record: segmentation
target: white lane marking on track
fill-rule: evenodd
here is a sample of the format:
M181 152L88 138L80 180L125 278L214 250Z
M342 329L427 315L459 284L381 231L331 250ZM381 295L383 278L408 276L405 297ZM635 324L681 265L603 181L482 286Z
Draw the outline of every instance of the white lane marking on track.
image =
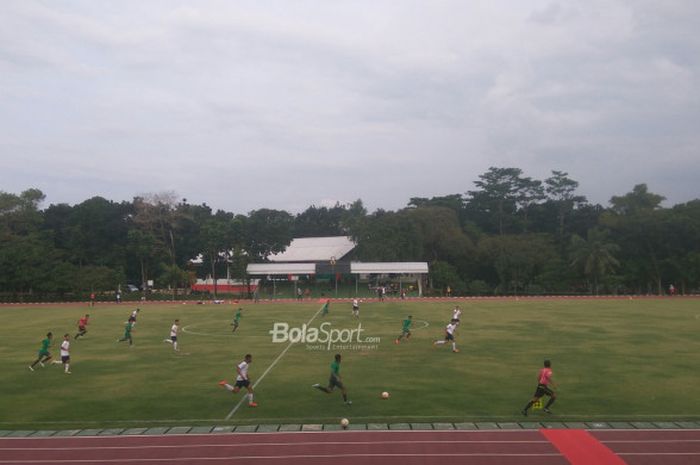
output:
M613 443L617 444L636 443L693 443L700 442L700 439L662 439L658 440L600 440L600 442L604 444Z
M641 452L628 452L630 453L617 452L616 455L623 456L700 456L700 452L647 452L649 453Z
M295 343L290 341L286 348L284 349L272 363L255 382L252 387L253 391L258 385L271 370L278 362L288 351ZM247 396L247 394L245 394L238 403L229 413L225 418L225 420L229 420L236 413L243 403ZM316 318L319 313L323 310L324 306L321 306L313 316L308 320L306 324L307 326Z
M550 444L550 442L545 440L518 441L514 440L493 440L487 441L465 440L419 440L389 441L383 440L379 441L308 441L282 442L253 442L233 443L211 444L192 444L158 445L118 446L97 446L75 447L11 447L1 449L5 451L60 451L83 450L122 450L131 449L136 450L147 449L207 448L216 448L227 447L236 448L240 447L273 446L302 446L325 445L361 445L384 444L402 445L407 444L438 444L442 445L447 444Z
M31 464L47 463L51 464L64 463L100 463L163 462L184 462L199 463L205 461L261 460L284 459L309 459L360 458L383 457L563 457L558 453L535 453L531 454L525 453L421 453L405 454L361 453L359 454L311 454L289 455L247 456L206 457L149 458L117 459L82 459L60 460L55 459L43 460L0 460L0 464L8 463L15 464L20 464L24 463Z

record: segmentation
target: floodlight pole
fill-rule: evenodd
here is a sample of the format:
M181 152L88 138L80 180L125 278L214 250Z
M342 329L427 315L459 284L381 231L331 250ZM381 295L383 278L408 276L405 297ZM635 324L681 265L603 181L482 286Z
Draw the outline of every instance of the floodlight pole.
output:
M331 256L330 263L332 267L332 271L335 283L335 296L337 299L338 293L338 284L337 275L335 271L335 268L336 260L335 256Z

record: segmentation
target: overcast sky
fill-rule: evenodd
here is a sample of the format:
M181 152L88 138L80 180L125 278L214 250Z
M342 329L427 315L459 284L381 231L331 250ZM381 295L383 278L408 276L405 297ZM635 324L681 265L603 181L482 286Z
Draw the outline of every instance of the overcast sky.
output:
M411 197L462 193L474 188L473 181L491 166L522 168L527 175L542 180L553 170L563 170L580 183L579 193L605 206L612 195L628 193L636 183L647 183L651 191L666 196L670 205L700 197L700 0L633 0L349 1L174 1L56 1L4 0L0 1L0 190L17 193L34 186L46 193L48 203L77 203L96 195L115 200L129 200L136 194L173 190L182 198L238 213L266 207L298 212L313 204L319 206L362 199L369 210L402 208Z

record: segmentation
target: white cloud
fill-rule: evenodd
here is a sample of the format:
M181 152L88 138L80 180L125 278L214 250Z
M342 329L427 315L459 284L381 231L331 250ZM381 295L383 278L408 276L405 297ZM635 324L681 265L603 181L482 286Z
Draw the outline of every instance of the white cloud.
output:
M22 1L0 3L0 155L7 178L1 189L19 191L39 183L50 201L80 201L95 195L125 200L140 192L175 189L182 197L238 212L264 207L297 209L335 199L363 199L370 208L401 208L411 197L466 192L489 166L519 166L529 175L544 178L553 168L570 172L590 199L602 203L644 181L675 202L698 196L693 175L699 174L697 134L700 42L695 30L700 2L674 0L664 2L611 0L518 2L343 2L301 1L114 2L91 1L69 3ZM684 166L683 170L660 170L659 165Z

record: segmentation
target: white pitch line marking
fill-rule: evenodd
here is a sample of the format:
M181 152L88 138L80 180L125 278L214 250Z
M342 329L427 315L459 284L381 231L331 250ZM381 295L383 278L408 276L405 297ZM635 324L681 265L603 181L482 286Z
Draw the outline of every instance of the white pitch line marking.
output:
M278 356L256 381L253 385L253 391L264 378L278 362L288 351L295 343L290 341L286 348L281 352ZM238 403L229 413L225 418L225 420L229 420L238 410L246 399L247 394L245 394ZM313 316L307 321L306 325L308 326L324 308L322 305Z
M420 322L424 324L423 326L419 327L413 328L413 330L417 330L424 329L430 326L429 322L425 320L415 320L416 323Z

